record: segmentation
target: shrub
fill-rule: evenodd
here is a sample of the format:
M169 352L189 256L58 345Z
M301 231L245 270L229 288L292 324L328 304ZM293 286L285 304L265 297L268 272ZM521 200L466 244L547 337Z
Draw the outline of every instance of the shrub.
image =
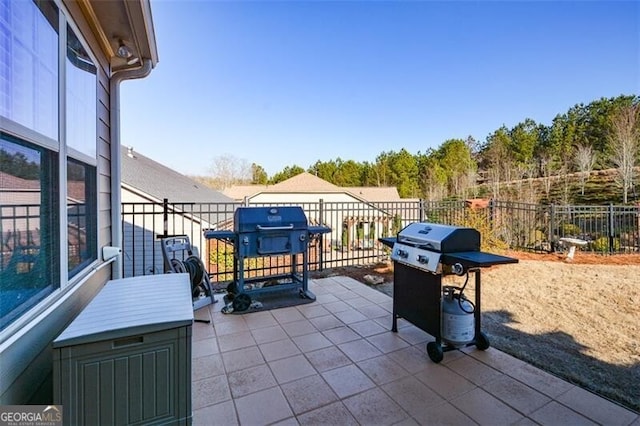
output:
M528 237L527 245L530 246L537 246L541 244L542 242L546 241L546 236L541 230L537 229L530 231Z
M564 236L569 236L571 235L576 236L581 234L581 230L580 227L572 223L564 223L560 225L561 234Z
M508 244L500 238L492 228L491 224L488 218L489 209L465 209L465 214L463 219L456 225L460 226L473 228L479 231L481 235L481 249L485 251L503 251L508 249Z
M603 236L590 243L591 250L598 252L609 252L609 238L604 236ZM620 249L620 240L614 237L613 242L613 250L616 251Z

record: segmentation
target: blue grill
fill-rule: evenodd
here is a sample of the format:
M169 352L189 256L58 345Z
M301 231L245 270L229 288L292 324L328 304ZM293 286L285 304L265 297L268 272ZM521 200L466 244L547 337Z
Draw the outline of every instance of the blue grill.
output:
M251 302L251 297L263 293L299 289L299 296L315 300L315 295L308 290L308 252L309 242L315 237L331 231L327 226L310 226L302 208L297 206L276 207L240 207L235 211L233 231L205 231L204 236L208 239L226 240L234 245L234 281L227 287L233 298L233 310L240 311L248 309ZM251 278L246 277L245 259L266 256L290 256L289 262L290 272L267 277ZM298 268L298 255L302 255L302 266ZM261 286L259 282L268 282L277 285Z

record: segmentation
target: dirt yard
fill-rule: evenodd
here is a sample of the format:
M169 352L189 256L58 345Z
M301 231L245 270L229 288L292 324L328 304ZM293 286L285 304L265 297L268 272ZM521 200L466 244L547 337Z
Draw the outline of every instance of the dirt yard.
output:
M640 303L640 255L601 256L577 253L573 261L568 262L563 255L547 254L505 253L520 260L518 264L503 265L482 270L482 308L483 330L489 337L492 346L640 412ZM364 275L372 274L384 277L386 283L373 287L392 295L393 270L389 264L367 268L356 267L331 270L333 274L348 275L364 282ZM446 276L442 280L461 287L464 277ZM473 300L474 294L472 275L464 295Z

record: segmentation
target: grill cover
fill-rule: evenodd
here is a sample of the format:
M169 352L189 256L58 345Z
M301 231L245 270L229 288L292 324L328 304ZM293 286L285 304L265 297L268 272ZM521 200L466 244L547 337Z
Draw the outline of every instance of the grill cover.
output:
M481 239L480 234L476 229L420 222L410 224L398 233L397 242L432 251L443 253L449 253L475 251L479 251Z
M241 207L237 208L234 214L234 232L239 233L248 233L283 230L307 230L308 226L307 218L302 208L298 206L285 206L283 207Z

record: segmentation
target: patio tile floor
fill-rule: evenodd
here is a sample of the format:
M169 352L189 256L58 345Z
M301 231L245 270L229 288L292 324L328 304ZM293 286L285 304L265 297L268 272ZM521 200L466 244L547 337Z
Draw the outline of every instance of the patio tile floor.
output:
M482 352L473 347L446 353L442 362L436 365L427 357L425 343L432 337L408 322L399 319L397 333L390 332L392 303L391 298L348 277L332 277L309 281L309 289L318 296L313 304L242 315L221 314L222 302L199 310L196 317L212 319L210 324L194 323L192 345L192 400L194 425L433 425L437 424L524 425L595 424L640 425L640 415L492 348Z

